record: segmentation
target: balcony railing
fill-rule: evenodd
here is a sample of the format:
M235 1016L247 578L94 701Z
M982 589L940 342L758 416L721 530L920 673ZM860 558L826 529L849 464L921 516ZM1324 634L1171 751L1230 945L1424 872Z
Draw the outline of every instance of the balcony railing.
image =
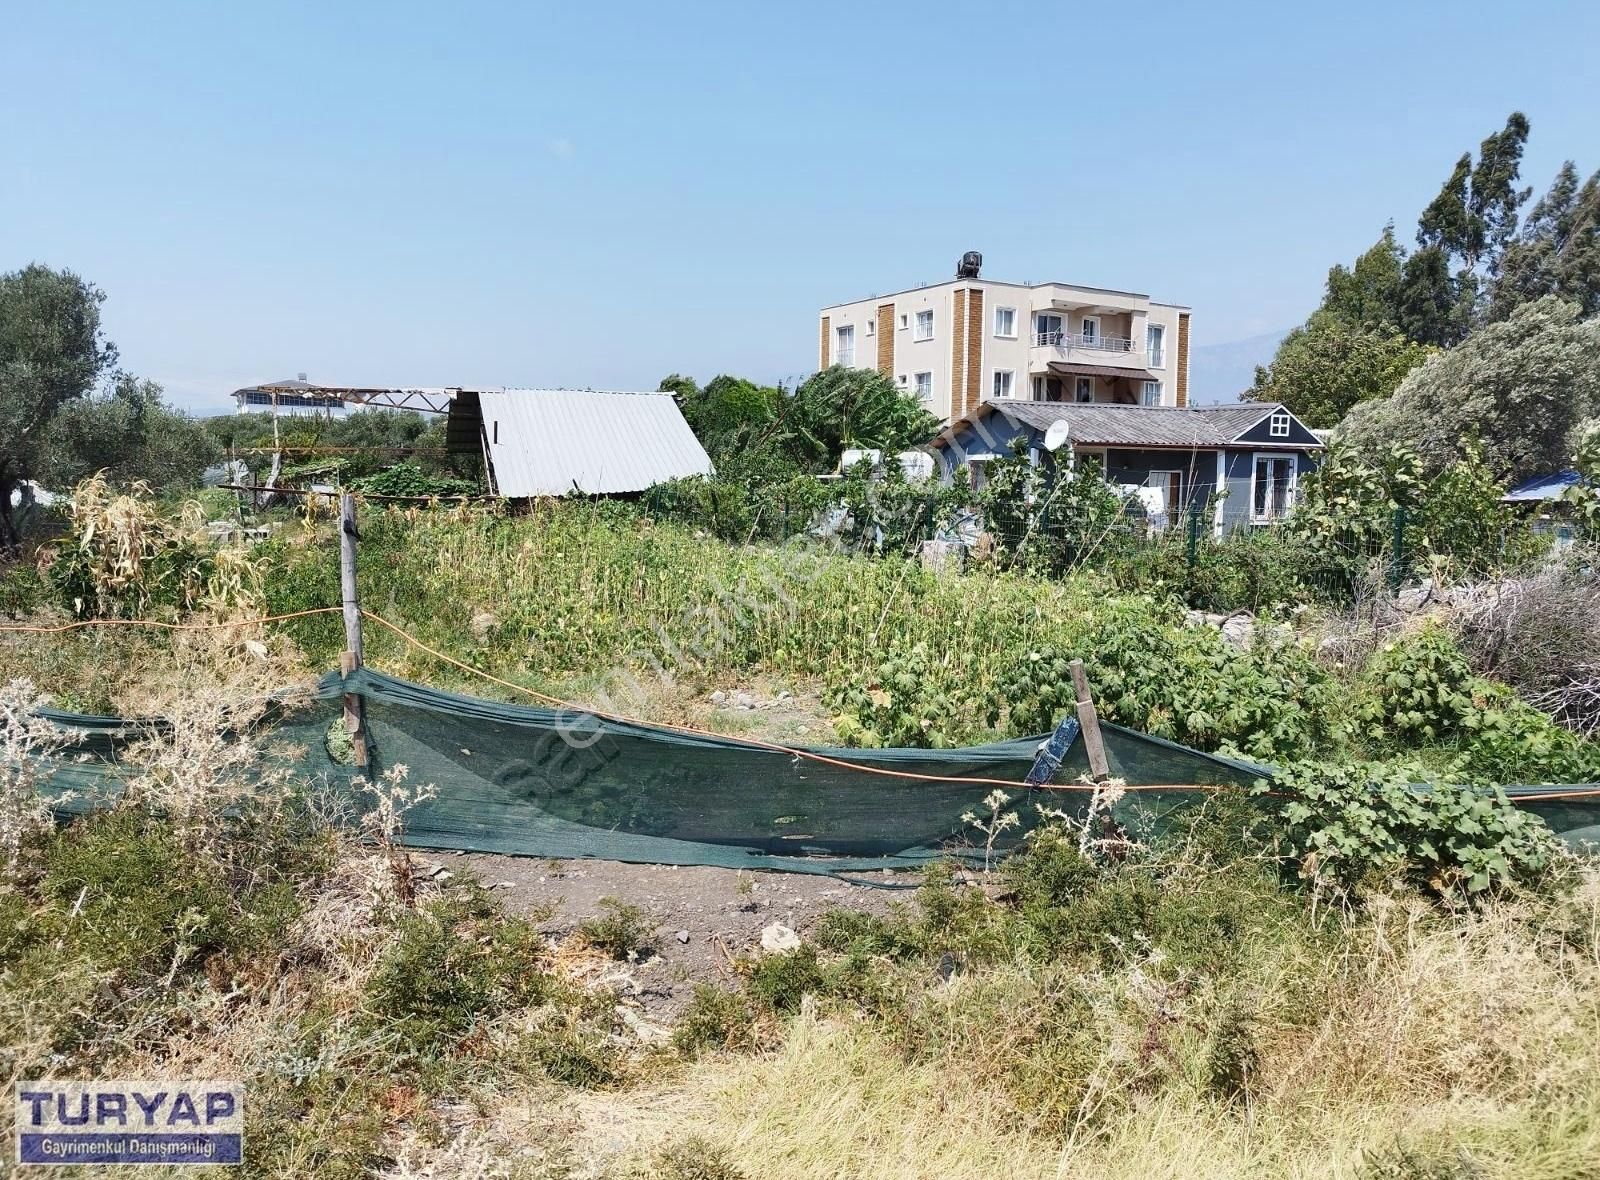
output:
M1038 332L1033 335L1033 346L1044 346L1087 349L1101 351L1128 353L1133 352L1133 341L1129 338L1054 331L1056 332Z

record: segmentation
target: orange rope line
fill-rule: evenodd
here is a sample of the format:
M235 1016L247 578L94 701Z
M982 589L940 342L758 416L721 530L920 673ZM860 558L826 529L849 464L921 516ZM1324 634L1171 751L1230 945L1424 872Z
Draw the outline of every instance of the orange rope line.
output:
M796 758L803 758L857 772L915 781L944 783L958 782L1022 789L1095 791L1093 784L1044 784L1034 787L1024 781L982 777L951 777L874 767L839 759L813 751L745 737L735 737L693 727L654 722L600 710L551 696L503 679L429 646L388 620L363 609L360 614L389 630L411 645L450 665L509 689L556 707L620 723L670 731L697 737L708 737L750 746ZM1125 789L1133 791L1192 790L1225 790L1213 784L1129 784Z
M52 634L90 627L128 626L147 627L178 631L222 629L283 621L303 617L342 612L342 606L330 606L295 611L277 615L223 622L189 623L154 620L104 619L81 620L53 626L35 626L0 624L0 633Z

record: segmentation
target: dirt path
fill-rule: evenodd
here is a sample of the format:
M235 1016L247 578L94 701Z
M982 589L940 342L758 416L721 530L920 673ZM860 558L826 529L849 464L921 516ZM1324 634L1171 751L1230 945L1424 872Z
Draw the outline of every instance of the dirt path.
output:
M746 871L707 867L640 865L590 859L561 861L482 854L421 854L417 857L425 873L435 865L458 876L470 872L494 892L509 912L525 914L553 910L540 928L558 938L574 932L583 921L605 912L600 900L611 896L643 909L655 923L660 952L634 964L620 964L617 981L654 1019L670 1021L690 999L695 982L732 983L730 958L752 953L759 945L764 928L778 922L803 935L822 913L838 907L887 915L893 905L911 902L912 890L873 888L819 875ZM917 884L918 874L878 872L852 874L856 879L903 886Z

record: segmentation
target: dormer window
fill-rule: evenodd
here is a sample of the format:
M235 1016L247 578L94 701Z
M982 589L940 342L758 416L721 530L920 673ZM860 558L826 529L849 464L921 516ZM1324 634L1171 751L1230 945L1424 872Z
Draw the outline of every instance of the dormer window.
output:
M1290 427L1291 417L1289 413L1280 411L1272 414L1269 420L1269 432L1271 438L1284 438L1290 436Z

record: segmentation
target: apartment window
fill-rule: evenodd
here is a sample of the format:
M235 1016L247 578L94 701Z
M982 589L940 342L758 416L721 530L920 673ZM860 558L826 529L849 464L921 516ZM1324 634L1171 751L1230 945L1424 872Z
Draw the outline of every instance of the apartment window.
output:
M1091 346L1098 342L1100 334L1100 321L1098 316L1083 316L1081 326L1081 335L1084 345Z
M914 376L916 397L923 402L930 402L932 398L932 372L918 372Z
M914 340L919 341L932 340L934 333L934 314L931 309L916 312Z
M898 318L898 327L902 330L906 329L908 325L908 315L905 313L901 313Z
M1157 381L1144 381L1142 391L1142 404L1146 406L1161 406L1161 383Z
M1005 338L1016 338L1016 309L1008 307L996 307L995 313L994 333L996 337Z
M865 326L865 335L870 338L875 336L875 319L867 319Z
M1093 379L1088 377L1077 377L1075 387L1075 401L1081 403L1090 403L1094 401L1093 384Z
M1296 484L1295 461L1292 455L1257 453L1254 458L1251 495L1252 519L1258 522L1268 522L1280 520L1287 516L1293 505Z
M1053 346L1062 344L1063 327L1062 316L1053 314L1040 313L1035 315L1035 344Z
M899 374L897 377L897 383L903 387L907 384L908 379L906 374Z
M1014 372L1007 370L996 370L993 375L993 397L998 399L1013 397L1014 377Z
M836 328L836 338L835 363L842 366L849 367L854 366L854 326L847 325Z
M1277 412L1271 415L1269 422L1269 435L1274 438L1287 438L1290 434L1290 415L1286 412Z
M1147 325L1147 342L1148 362L1151 367L1162 367L1164 363L1164 327L1160 325Z

